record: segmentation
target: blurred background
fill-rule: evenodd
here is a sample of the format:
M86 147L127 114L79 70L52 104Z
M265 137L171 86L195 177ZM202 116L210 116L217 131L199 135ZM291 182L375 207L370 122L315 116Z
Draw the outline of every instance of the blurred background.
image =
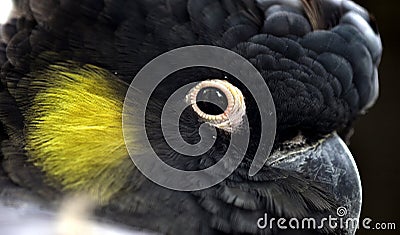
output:
M400 1L392 0L379 1L375 0L354 0L359 4L366 8L374 15L377 20L383 42L384 52L380 69L380 98L374 107L369 111L368 115L361 118L356 122L355 131L350 147L358 165L362 179L363 189L363 203L362 218L369 217L375 222L395 222L397 227L397 231L379 230L360 230L357 234L399 234L400 226L400 176L396 173L400 173L400 144L399 140L400 132L400 125L396 124L400 119L400 78L398 78L398 72L400 72L400 65L397 65L400 55L400 21ZM0 22L7 20L7 14L11 0L0 0Z

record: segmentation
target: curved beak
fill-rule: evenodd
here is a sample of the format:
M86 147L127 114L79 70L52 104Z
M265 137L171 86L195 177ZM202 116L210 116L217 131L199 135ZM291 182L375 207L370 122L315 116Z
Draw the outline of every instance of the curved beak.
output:
M362 194L361 182L358 170L354 159L346 144L335 132L313 145L308 145L286 151L275 151L268 159L266 163L272 167L279 168L291 171L295 171L311 179L328 186L328 188L335 197L338 202L342 203L341 207L345 207L347 210L345 216L339 215L341 217L359 219L361 210Z

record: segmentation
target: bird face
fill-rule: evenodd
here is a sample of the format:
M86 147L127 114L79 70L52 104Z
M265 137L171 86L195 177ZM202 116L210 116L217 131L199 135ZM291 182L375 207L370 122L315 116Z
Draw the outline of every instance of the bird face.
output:
M37 196L40 202L57 201L66 193L83 193L96 202L96 215L122 224L168 234L207 234L260 233L256 221L266 213L273 217L322 217L334 214L338 205L347 205L351 211L350 216L359 216L361 199L359 177L353 158L337 133L348 129L355 118L371 106L377 96L377 70L382 50L379 35L367 12L348 1L277 1L273 0L203 1L170 0L166 1L66 1L38 1L20 2L14 19L3 27L0 46L1 78L0 120L4 128L0 173L5 175L7 187ZM145 65L161 54L187 45L210 45L227 49L241 56L257 70L263 80L248 75L244 82L230 72L201 66L182 69L170 74L157 85L146 101L143 90L130 86ZM194 172L206 169L221 162L226 155L237 163L225 179L201 190L178 191L158 184L147 177L134 161L151 157L152 151L169 166L182 171ZM255 97L271 92L276 118L276 135L271 154L266 154L257 174L249 174L260 145L266 144L262 137L265 115ZM248 141L245 149L231 141L235 138ZM317 233L342 233L336 229L326 227ZM154 172L167 181L176 181L159 171ZM265 83L269 89L251 90L248 84L259 88ZM271 228L264 233L279 234L279 228ZM204 175L210 182L214 175ZM185 180L193 182L189 175Z

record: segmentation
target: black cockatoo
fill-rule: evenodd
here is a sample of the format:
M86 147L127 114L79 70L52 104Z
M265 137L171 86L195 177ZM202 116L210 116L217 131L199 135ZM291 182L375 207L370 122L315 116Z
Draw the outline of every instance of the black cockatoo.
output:
M14 12L7 23L1 26L0 56L1 72L0 105L1 137L0 198L6 205L35 204L49 211L55 210L65 195L81 193L94 202L96 219L138 230L167 234L352 234L354 229L324 225L317 228L284 229L275 224L262 227L259 221L267 214L269 218L312 218L319 219L338 214L337 208L347 208L347 217L359 217L361 201L361 188L355 162L341 138L348 138L353 121L373 105L378 95L378 67L382 51L380 37L373 19L365 9L348 0L180 0L16 0ZM256 68L269 88L276 109L276 133L271 152L261 169L254 176L248 173L260 139L262 116L251 92L230 72L204 66L185 68L170 74L156 87L149 100L145 118L147 137L153 149L163 161L180 170L194 171L204 169L219 161L224 154L233 131L240 126L241 122L227 124L217 118L226 113L235 117L246 115L250 128L250 141L243 160L231 175L214 186L200 190L180 191L160 186L144 176L131 159L147 156L141 145L144 140L142 135L130 136L136 147L128 153L122 122L125 97L130 83L144 66L158 56L174 49L195 45L209 45L227 49L243 57ZM185 109L179 118L179 131L185 141L194 145L200 140L199 127L205 123L215 131L215 142L209 150L192 158L172 150L161 131L161 110L168 97L181 87L192 83L196 84L181 102L193 104ZM131 102L143 102L140 89ZM253 77L249 76L246 81L252 82Z

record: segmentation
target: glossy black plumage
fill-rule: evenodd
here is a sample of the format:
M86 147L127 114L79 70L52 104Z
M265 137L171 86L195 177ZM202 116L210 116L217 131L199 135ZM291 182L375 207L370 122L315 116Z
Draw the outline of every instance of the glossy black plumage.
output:
M375 84L376 66L379 62L380 50L369 43L366 35L355 27L346 23L340 24L328 31L314 32L304 36L311 28L301 10L295 7L277 5L270 7L267 1L240 3L225 1L173 1L144 3L116 1L72 3L53 1L54 7L33 1L29 5L33 12L18 20L15 26L11 24L3 26L4 40L12 39L7 48L8 61L4 66L11 66L13 71L26 72L31 59L48 50L65 53L64 57L102 66L111 71L117 71L123 80L127 81L146 63L159 54L180 46L199 44L212 44L232 49L252 61L264 74L274 97L278 111L278 120L280 130L295 129L312 130L316 133L327 133L343 127L353 120L373 99L377 89ZM18 76L9 75L7 80L11 88L18 80ZM281 86L296 88L293 90L277 88ZM301 99L293 98L296 94L303 94ZM30 18L34 18L38 25L34 26ZM289 72L277 76L276 72ZM4 69L3 73L7 74L8 69ZM275 59L282 60L274 64ZM290 68L294 66L297 72ZM267 18L263 16L265 10ZM135 58L142 58L138 62ZM309 98L312 93L314 98ZM303 85L292 85L298 83ZM273 60L268 59L269 55Z
M303 9L300 1L242 0L238 1L222 0L155 0L125 1L121 0L51 1L17 1L19 16L2 26L0 52L1 76L2 80L0 108L1 121L7 132L3 146L3 169L11 181L5 179L5 183L29 188L42 196L52 197L54 190L45 185L39 170L27 164L26 171L18 172L25 159L21 147L24 143L23 131L24 121L16 102L24 97L24 90L19 88L21 79L28 73L58 61L70 60L97 65L114 73L123 81L129 82L138 71L153 58L172 49L188 45L204 44L220 46L234 51L246 58L261 72L270 89L277 109L278 127L277 146L300 132L316 139L323 135L346 128L360 114L375 101L377 93L377 69L381 53L377 37L377 32L371 35L361 29L346 13L354 11L372 25L367 13L347 3L335 4L330 1L316 1L322 6L318 9L323 22L321 30L315 31ZM248 177L246 170L249 164L248 158L237 171L220 185L207 190L191 193L176 192L159 187L148 181L139 189L129 187L115 197L111 204L99 210L100 214L129 225L146 228L165 233L205 234L220 233L254 233L258 231L254 222L266 211L272 215L286 217L311 215L317 217L322 217L332 212L340 202L333 200L330 193L322 185L295 173L265 167L256 177ZM187 79L200 80L202 74L209 75L215 72L197 73L199 77ZM144 203L140 202L142 198L150 198Z

